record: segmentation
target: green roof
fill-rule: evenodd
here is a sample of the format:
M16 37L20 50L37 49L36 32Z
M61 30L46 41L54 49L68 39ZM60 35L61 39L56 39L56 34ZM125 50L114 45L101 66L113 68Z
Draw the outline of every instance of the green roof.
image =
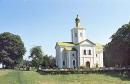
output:
M57 42L58 45L63 46L75 46L75 44L71 42Z

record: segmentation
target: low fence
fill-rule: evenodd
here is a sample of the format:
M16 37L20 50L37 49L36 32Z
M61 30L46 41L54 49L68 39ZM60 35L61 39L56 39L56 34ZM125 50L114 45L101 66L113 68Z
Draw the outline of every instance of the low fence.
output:
M38 71L39 73L44 75L47 74L83 74L96 73L100 74L101 72L102 74L105 73L105 74L110 73L112 74L115 73L113 74L118 73L124 74L125 73L129 75L130 73L130 69L125 69L121 68L115 69L110 69L107 68L103 69L42 69Z

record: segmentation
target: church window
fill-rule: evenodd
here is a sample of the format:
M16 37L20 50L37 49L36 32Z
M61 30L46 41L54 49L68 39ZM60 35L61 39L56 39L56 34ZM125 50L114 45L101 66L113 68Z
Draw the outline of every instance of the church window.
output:
M88 54L91 55L91 50L88 50Z
M85 56L87 54L85 49L83 53Z
M63 61L63 66L65 66L65 61Z
M80 33L80 37L84 36L82 35L84 34Z
M71 55L74 56L74 54Z
M75 66L75 60L73 60L73 66Z
M75 37L77 37L77 33L75 33Z

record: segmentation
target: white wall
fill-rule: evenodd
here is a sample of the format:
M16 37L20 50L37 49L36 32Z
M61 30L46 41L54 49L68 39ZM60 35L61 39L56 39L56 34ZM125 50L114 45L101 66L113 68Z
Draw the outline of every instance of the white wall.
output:
M57 64L58 68L74 68L73 64L73 60L78 61L78 67L82 66L86 66L86 63L87 61L90 62L90 68L96 67L96 64L98 64L98 67L103 67L103 52L102 52L98 54L97 53L97 57L95 51L95 47L85 46L79 45L74 47L77 49L78 53L75 51L65 51L63 47L57 46L56 49L56 66ZM88 50L91 50L91 55L88 54ZM65 60L65 66L63 67L63 60ZM84 56L84 51L85 49L87 54L85 55ZM74 56L71 55L74 54ZM79 58L76 58L77 57Z
M99 53L98 52L96 59L97 57L96 62L98 65L98 67L103 67L104 66L103 63L103 52Z
M71 66L69 67L74 68L73 61L74 59L75 61L75 68L76 66L76 51L70 51L70 64ZM73 55L74 53L74 57Z
M78 43L85 40L86 38L85 33L85 29L83 28L73 28L71 31L72 42L74 43ZM75 33L77 33L77 37L75 37ZM80 36L80 33L82 33L82 36Z
M87 61L90 62L90 67L93 67L94 65L94 59L95 53L95 49L94 48L96 47L90 47L84 46L80 46L80 50L79 55L80 53L79 57L80 55L80 66L86 66L86 63ZM88 54L88 50L91 50L91 55ZM87 54L85 56L84 54L84 50L86 50Z
M62 68L63 64L62 55L63 48L59 46L56 46L56 63L58 67L58 68Z

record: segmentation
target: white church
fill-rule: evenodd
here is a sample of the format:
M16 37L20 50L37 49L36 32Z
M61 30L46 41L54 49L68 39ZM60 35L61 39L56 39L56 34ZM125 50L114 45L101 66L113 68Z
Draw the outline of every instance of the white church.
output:
M71 29L71 34L72 42L57 42L55 47L56 51L56 64L58 68L74 68L85 67L90 68L103 67L103 46L99 44L96 44L91 41L87 39L85 35L86 29L80 26L80 20L78 16L78 14L75 20L75 27Z

